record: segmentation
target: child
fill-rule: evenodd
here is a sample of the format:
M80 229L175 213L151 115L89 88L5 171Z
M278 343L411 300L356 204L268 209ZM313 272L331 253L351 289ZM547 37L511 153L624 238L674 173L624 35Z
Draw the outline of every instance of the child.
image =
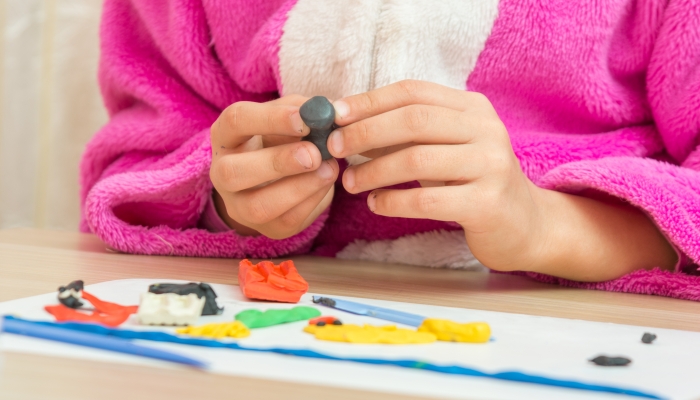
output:
M692 276L700 257L700 11L691 0L626 0L602 4L586 1L495 0L465 1L295 0L285 1L107 0L104 7L100 81L111 120L89 143L81 165L83 230L93 232L117 250L134 253L216 257L281 257L300 253L452 267L472 267L480 263L497 271L522 271L539 279L592 288L656 294L700 300L700 279ZM310 132L299 117L298 106L315 94L334 100L338 128L327 140L333 159L324 162L313 144L299 139Z

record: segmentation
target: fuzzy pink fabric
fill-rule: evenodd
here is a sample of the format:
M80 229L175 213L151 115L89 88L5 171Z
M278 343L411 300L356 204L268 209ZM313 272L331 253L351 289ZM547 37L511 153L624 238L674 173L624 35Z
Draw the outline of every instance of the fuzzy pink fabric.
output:
M338 182L332 207L303 232L286 240L239 236L233 231L211 232L200 227L210 215L211 184L208 175L211 158L208 128L224 108L237 101L265 101L276 97L281 85L278 67L278 49L287 14L296 0L263 1L225 0L106 0L101 30L102 48L99 80L111 121L88 144L81 165L82 231L92 231L113 248L130 253L214 257L274 257L304 253L333 256L353 240L380 240L439 229L460 229L453 223L380 217L368 211L365 194L349 195ZM501 0L498 18L466 86L487 95L508 127L514 148L526 174L541 187L574 193L593 188L624 199L647 212L690 265L700 262L700 9L692 0L619 0L603 3L578 0ZM639 271L610 282L583 284L530 273L536 279L567 285L700 300L700 277L656 270Z

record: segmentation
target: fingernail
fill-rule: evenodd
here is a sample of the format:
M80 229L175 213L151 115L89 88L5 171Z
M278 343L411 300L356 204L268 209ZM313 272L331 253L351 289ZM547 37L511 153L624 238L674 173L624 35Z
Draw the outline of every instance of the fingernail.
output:
M344 171L343 177L344 185L347 191L350 191L354 189L355 183L355 174L353 169L346 169L345 173Z
M344 141L342 131L336 128L330 135L328 142L335 154L333 155L341 155L344 147Z
M341 100L338 100L333 103L335 109L336 115L340 118L338 119L343 119L347 117L349 113L349 106L345 101Z
M368 206L371 212L372 211L374 214L376 207L376 192L373 192L369 194L367 201Z
M313 162L311 156L306 147L302 146L296 150L294 154L294 158L305 168L303 169L309 169L313 166Z
M298 111L291 113L290 116L292 129L293 129L301 134L304 133L304 128L305 126L302 120Z
M334 174L334 173L333 169L328 161L324 161L318 169L317 172L320 178L324 179L322 180L327 180L332 178Z

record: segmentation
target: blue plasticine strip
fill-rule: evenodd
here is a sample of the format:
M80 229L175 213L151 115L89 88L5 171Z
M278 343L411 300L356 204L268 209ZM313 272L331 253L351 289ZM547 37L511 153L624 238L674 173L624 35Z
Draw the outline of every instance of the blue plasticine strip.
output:
M236 350L274 353L300 357L352 362L376 365L390 365L406 368L426 370L446 374L480 377L511 381L582 390L620 394L636 397L655 399L664 399L656 395L640 391L610 386L591 384L574 381L556 379L514 371L510 371L495 373L489 373L466 367L455 365L448 366L438 365L412 360L398 360L363 358L349 358L333 356L311 350L279 348L255 348L242 346L235 343L213 340L181 337L158 331L134 331L108 328L97 324L79 323L59 323L40 321L29 321L5 315L5 319L25 321L35 324L58 327L78 331L130 339L147 340L216 348L224 348Z

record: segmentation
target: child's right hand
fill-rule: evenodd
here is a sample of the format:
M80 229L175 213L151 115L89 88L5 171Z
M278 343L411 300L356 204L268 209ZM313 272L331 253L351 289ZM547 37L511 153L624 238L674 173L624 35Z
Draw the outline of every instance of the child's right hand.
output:
M334 191L334 183L338 175L339 167L334 159L322 161L320 152L312 143L299 140L309 133L309 128L304 125L299 114L299 108L308 98L296 95L291 95L266 103L242 102L235 103L222 112L211 128L212 162L210 169L210 178L216 190L214 199L218 213L228 225L242 235L254 235L261 234L274 239L283 239L299 233L311 224L331 203Z

